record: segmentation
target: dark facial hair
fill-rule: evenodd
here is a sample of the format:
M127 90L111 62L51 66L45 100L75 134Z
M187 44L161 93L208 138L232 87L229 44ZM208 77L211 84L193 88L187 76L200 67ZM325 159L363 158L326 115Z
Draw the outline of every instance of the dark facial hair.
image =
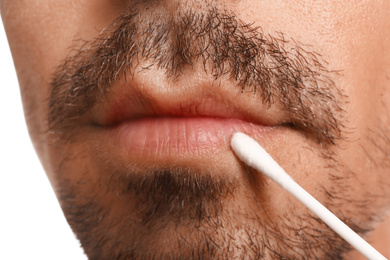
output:
M124 77L130 78L138 66L144 69L155 67L166 71L166 76L174 80L182 76L184 71L198 63L202 63L205 71L217 78L227 75L243 92L250 91L259 94L259 103L277 106L279 109L289 111L291 119L288 123L292 126L312 132L319 142L326 144L334 144L341 135L343 114L340 101L341 93L335 86L333 77L338 74L322 65L326 64L316 52L307 50L309 47L287 38L281 33L273 35L263 33L261 28L246 24L236 18L234 14L227 12L220 12L214 8L202 12L188 11L172 16L166 16L155 14L140 14L137 10L131 9L114 21L112 25L95 40L87 43L75 54L69 57L55 73L50 100L49 126L53 133L71 139L78 121L102 99L116 81ZM147 63L147 68L141 66Z
M295 127L315 133L316 141L326 145L333 144L342 137L343 115L341 105L342 93L336 88L333 78L338 74L326 68L326 64L316 52L309 51L310 47L288 38L281 33L273 35L263 33L262 29L242 22L231 13L211 8L206 11L186 11L173 16L166 16L147 12L142 7L130 9L122 15L95 40L85 43L81 49L67 58L54 75L50 100L49 127L53 134L66 141L75 140L79 121L99 103L116 81L124 77L131 78L138 68L146 69L142 64L165 71L168 78L175 80L185 75L185 70L199 63L203 64L204 70L217 79L225 75L244 92L251 91L259 96L259 103L267 104L289 112L292 118L291 124ZM227 211L220 202L228 196L233 196L237 185L231 185L231 181L212 178L210 173L195 173L182 168L165 170L156 169L137 179L134 173L115 173L114 168L106 168L113 180L101 193L112 193L112 189L119 192L120 197L132 196L136 198L142 226L152 233L138 234L126 234L127 228L134 219L111 215L110 210L99 202L99 194L91 192L85 200L81 199L82 186L66 181L66 174L59 171L62 179L59 193L66 216L91 259L150 259L154 258L171 259L204 259L217 257L230 258L239 249L249 250L242 254L252 258L271 257L283 259L290 257L286 247L296 259L312 255L324 245L323 256L338 260L349 247L332 232L324 227L324 235L328 241L319 241L316 230L305 227L304 232L295 226L294 220L283 221L284 228L301 234L300 241L288 241L280 232L281 227L274 225L280 220L258 220L260 228L249 225L242 228L247 246L237 245L225 234L213 234L222 229L223 221L218 216ZM155 241L152 232L160 231L179 219L184 219L181 223L191 226L201 235L190 240L179 232L175 238L180 241L177 252L167 253L150 251L140 241ZM316 224L316 219L311 215L296 217L300 222ZM114 230L118 233L115 241L107 241L106 234ZM229 212L231 223L247 220L243 215L241 220L234 217ZM355 230L362 232L367 230L356 226ZM221 249L221 245L228 242L229 247Z

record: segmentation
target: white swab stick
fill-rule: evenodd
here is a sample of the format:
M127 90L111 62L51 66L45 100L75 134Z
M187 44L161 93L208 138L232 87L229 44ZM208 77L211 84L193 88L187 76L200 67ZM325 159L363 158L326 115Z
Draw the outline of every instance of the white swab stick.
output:
M268 176L286 190L293 195L337 233L357 250L370 260L386 260L386 258L382 255L343 222L307 192L292 179L273 159L257 142L248 136L242 133L235 133L232 138L231 142L231 146L236 155L246 164Z

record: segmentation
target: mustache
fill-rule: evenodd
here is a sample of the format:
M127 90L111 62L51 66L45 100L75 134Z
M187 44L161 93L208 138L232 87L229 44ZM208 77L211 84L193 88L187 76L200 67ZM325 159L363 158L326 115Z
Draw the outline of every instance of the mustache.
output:
M185 70L201 62L204 72L212 75L216 80L223 76L234 82L241 92L252 92L259 96L259 102L288 111L292 119L291 126L298 129L305 129L314 134L318 142L325 144L334 144L341 138L344 125L344 111L342 107L344 96L333 79L341 74L337 71L328 69L327 64L317 52L310 51L311 47L286 37L283 33L267 34L259 27L245 23L230 12L211 7L207 10L199 11L192 10L180 12L173 16L150 13L137 8L129 9L117 19L95 39L84 43L82 47L66 58L62 65L56 69L51 84L48 121L49 130L53 133L70 140L77 129L77 122L100 102L116 81L123 77L128 78L137 73L137 69L148 69L153 68L164 70L167 77L173 80L185 76Z

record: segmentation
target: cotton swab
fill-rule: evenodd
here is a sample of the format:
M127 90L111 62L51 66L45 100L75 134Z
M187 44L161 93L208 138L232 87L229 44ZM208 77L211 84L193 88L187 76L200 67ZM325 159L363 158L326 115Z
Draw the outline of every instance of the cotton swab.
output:
M242 133L235 133L232 138L231 142L231 146L236 155L245 163L249 166L261 172L269 177L294 196L321 219L331 228L366 257L373 260L385 260L387 259L370 245L325 207L307 192L292 179L273 159L257 142L248 136Z

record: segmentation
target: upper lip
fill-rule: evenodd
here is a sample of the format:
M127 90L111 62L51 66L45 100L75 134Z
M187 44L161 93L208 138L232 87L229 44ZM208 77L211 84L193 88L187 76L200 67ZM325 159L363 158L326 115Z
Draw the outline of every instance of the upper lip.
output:
M181 83L175 83L163 84L160 82L157 84L151 80L147 80L143 79L141 82L134 79L127 81L123 79L115 83L107 94L95 108L92 115L94 124L105 127L110 127L128 121L146 117L211 117L231 119L238 119L260 125L271 126L285 124L290 122L288 113L262 103L260 98L254 93L249 93L239 94L239 88L234 86L232 82L224 82L215 87L214 81L204 81L196 84L183 86Z

